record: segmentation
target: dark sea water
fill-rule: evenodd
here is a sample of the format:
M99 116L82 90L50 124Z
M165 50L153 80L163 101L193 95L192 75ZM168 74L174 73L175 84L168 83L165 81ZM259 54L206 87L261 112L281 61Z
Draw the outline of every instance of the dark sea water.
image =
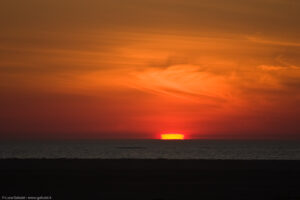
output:
M247 159L251 160L256 159L268 160L270 159L293 160L300 160L300 141L244 141L212 140L195 140L173 141L147 140L86 140L80 141L75 141L0 141L0 158L104 158L115 159L122 158L155 159L159 158L166 159Z

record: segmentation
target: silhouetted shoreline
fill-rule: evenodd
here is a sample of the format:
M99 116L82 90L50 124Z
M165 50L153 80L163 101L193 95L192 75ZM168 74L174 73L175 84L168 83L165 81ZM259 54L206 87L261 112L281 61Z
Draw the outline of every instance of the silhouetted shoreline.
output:
M26 196L30 195L41 196L50 196L54 199L152 199L232 199L288 199L295 200L300 199L300 161L276 160L178 160L156 159L0 159L0 195L5 196Z

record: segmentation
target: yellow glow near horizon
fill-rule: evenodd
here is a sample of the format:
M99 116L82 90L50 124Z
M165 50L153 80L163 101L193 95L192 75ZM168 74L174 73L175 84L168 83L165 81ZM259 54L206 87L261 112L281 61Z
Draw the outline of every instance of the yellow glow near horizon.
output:
M184 138L184 134L161 134L161 139L164 140L183 140Z

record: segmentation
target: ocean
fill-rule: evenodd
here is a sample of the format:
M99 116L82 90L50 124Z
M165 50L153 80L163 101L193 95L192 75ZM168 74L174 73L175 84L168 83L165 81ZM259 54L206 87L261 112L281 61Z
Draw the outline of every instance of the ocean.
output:
M300 141L261 141L229 140L194 140L172 141L150 140L69 140L67 141L0 141L0 158L19 158L23 159L32 158L67 158L90 159L220 159L224 160L228 159L243 160L300 160Z

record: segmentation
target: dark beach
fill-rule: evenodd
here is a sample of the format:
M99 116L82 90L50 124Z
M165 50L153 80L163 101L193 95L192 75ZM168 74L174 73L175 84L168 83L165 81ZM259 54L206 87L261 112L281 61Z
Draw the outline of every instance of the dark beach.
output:
M300 200L300 161L273 161L253 160L249 161L243 160L168 160L160 159L156 160L128 159L113 159L115 160L96 159L5 159L0 160L0 194L2 198L12 196L47 196L53 199L145 199L153 200L174 199L268 199Z

